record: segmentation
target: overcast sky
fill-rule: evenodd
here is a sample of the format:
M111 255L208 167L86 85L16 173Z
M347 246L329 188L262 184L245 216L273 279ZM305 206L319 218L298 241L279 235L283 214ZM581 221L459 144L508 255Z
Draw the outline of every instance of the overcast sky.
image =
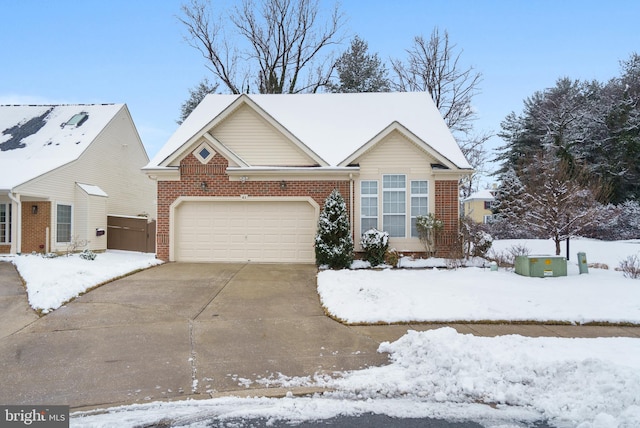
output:
M47 103L127 103L150 158L154 155L175 130L181 104L188 96L188 90L209 74L199 53L184 42L184 28L177 19L182 0L137 1L133 0L0 0L0 104ZM511 111L521 112L523 100L534 92L553 86L559 77L605 81L619 74L619 61L627 59L632 52L640 52L640 0L486 0L343 0L340 6L346 17L344 46L338 47L337 54L347 48L351 36L357 34L368 43L370 52L379 54L381 59L402 58L416 35L429 36L434 27L449 31L450 40L462 51L462 66L471 66L482 74L481 92L473 101L479 117L476 123L477 130L497 132L504 117ZM320 0L321 7L328 7L333 1ZM501 143L495 137L490 143L491 148Z

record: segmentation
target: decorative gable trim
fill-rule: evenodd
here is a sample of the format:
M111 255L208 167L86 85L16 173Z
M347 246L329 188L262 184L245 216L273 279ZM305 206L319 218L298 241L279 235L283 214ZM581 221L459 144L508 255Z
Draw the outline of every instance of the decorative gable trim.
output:
M356 163L357 159L372 149L394 131L398 131L406 137L418 147L433 157L439 162L450 170L460 170L455 164L418 137L408 129L398 122L394 121L369 141L340 163L337 165L344 167Z
M204 132L203 136L215 149L219 153L226 158L231 162L239 166L248 168L249 164L243 160L243 159L230 149L219 141L208 132Z

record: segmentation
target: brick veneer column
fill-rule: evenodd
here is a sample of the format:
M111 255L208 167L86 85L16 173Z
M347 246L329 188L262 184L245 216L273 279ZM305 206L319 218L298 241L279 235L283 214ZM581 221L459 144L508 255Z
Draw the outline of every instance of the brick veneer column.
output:
M286 187L282 189L280 180L268 181L230 181L226 171L229 162L217 153L206 166L191 154L180 162L180 181L159 181L157 188L158 193L157 222L157 257L165 261L169 260L169 224L170 206L179 196L206 196L239 197L245 195L256 197L272 196L276 197L297 196L310 196L322 207L325 200L332 190L337 188L345 199L349 211L349 193L350 189L348 180L312 181L294 181L286 180ZM206 190L201 187L201 182L207 182Z
M439 257L450 257L454 252L457 253L459 241L458 237L459 225L459 185L457 180L444 180L435 182L435 216L444 221L444 227L437 240L436 245L436 255Z

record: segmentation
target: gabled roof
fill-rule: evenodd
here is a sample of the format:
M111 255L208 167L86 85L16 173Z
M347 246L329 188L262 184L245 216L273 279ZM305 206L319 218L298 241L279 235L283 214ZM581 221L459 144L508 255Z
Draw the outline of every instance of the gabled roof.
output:
M186 149L185 145L193 142L194 136L202 135L221 118L227 115L242 102L259 108L262 115L280 125L307 154L322 161L321 166L341 166L360 149L393 124L399 124L432 150L458 168L467 169L471 168L429 95L422 92L396 92L391 93L305 94L278 94L208 95L189 116L146 167L151 169L164 166L180 152Z
M493 189L482 189L472 194L467 198L463 201L478 200L494 200L495 198L494 194L492 193L496 191Z
M77 159L122 108L125 104L94 104L90 105L0 105L0 189L8 190Z

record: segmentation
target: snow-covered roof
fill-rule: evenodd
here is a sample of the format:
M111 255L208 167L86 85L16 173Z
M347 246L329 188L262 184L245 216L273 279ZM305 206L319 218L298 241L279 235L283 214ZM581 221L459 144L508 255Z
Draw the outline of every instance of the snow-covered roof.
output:
M398 123L408 130L457 167L467 169L471 168L428 93L420 92L396 92L392 93L305 94L270 94L230 95L210 94L203 100L150 162L146 168L162 167L164 162L193 137L202 132L219 116L241 97L246 97L255 104L325 162L327 166L337 166L378 134L394 123Z
M92 104L89 105L0 105L0 190L10 190L19 185L77 159L125 104Z
M466 197L465 201L472 200L492 200L496 197L491 193L495 191L496 190L490 189L484 189L476 192L472 194L467 198Z
M80 187L83 191L89 195L94 196L108 197L108 194L98 186L80 183L76 183L78 187Z

